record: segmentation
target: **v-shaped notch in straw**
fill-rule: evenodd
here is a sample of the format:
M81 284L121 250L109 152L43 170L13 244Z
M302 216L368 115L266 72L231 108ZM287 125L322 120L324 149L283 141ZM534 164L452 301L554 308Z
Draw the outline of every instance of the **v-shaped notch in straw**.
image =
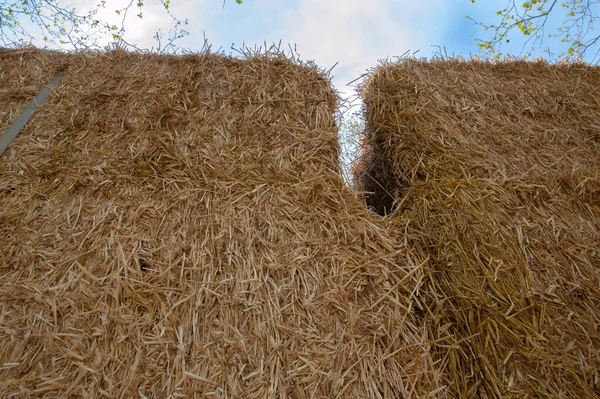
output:
M57 86L65 73L62 71L56 74L38 94L26 107L17 118L6 130L0 138L0 157L3 154L13 140L14 140L29 121L37 109L46 102L47 99L53 88Z

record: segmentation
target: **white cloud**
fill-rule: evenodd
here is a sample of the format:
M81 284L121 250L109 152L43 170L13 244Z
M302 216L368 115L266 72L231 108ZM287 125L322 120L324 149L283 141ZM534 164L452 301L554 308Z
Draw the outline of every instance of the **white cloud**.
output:
M142 10L142 18L138 17L139 9L136 4L138 0L134 0L126 16L124 24L125 30L123 37L127 42L142 48L156 48L157 44L154 36L157 31L162 30L167 38L170 29L174 27L175 22L165 9L159 0L145 0ZM196 11L200 9L208 8L205 0L173 0L170 9L173 15L182 20L192 15L195 23L202 23L204 14ZM105 6L99 8L96 18L104 22L120 27L123 21L124 13L119 14L114 11L124 8L129 2L121 0L107 0ZM74 5L79 13L83 14L97 8L98 0L75 0ZM114 41L109 33L101 37L97 44L103 46Z
M227 51L233 42L238 47L244 43L249 46L268 44L281 41L284 45L295 44L302 58L314 60L322 67L329 68L338 63L333 72L335 86L344 96L354 92L346 84L377 64L378 59L402 55L407 51L421 50L422 55L429 55L432 50L431 45L443 43L443 34L451 22L450 11L457 6L442 0L430 0L426 3L409 0L343 0L338 1L316 0L247 0L240 7L232 0L227 0L224 10L222 0L171 0L172 13L179 18L189 18L191 24L185 28L191 34L177 44L196 50L202 48L204 31L214 49L221 47ZM127 19L125 39L143 48L148 48L157 45L152 36L159 29L167 32L174 24L158 0L145 0L143 20L137 17L137 7L133 6ZM123 0L107 0L107 6L98 13L101 18L120 25L121 19L113 10L124 6ZM76 5L93 7L99 0L76 0ZM105 37L103 44L111 42L110 37Z
M439 41L440 23L435 21L443 20L442 14L446 6L443 1L433 0L425 4L412 1L384 0L348 0L342 1L300 0L296 9L288 9L285 14L285 25L281 35L291 42L296 43L303 58L313 59L320 65L327 68L338 62L339 66L334 69L335 81L338 90L347 93L353 91L346 84L377 64L378 59L401 55L408 51L424 50L429 54L431 45Z

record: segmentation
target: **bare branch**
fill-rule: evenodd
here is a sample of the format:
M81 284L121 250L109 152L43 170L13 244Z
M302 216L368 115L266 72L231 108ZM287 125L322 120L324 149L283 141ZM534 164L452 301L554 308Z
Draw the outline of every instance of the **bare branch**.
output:
M502 54L503 43L508 43L515 34L520 34L526 36L520 55L526 58L536 52L545 51L550 58L561 59L582 59L590 53L595 53L590 62L598 62L600 39L598 33L594 31L595 22L600 22L600 0L568 0L560 2L556 0L525 0L521 3L514 0L510 0L504 9L498 11L499 22L495 24L486 24L471 18L475 23L491 33L489 39L477 38L478 44L484 55L499 58ZM553 25L556 20L561 18L560 9L566 12L559 27L547 33L549 25ZM556 44L557 40L567 49L556 55ZM555 49L546 44L548 39Z
M131 0L123 7L114 11L120 16L120 23L112 24L98 17L98 11L106 6L106 1L102 0L90 11L86 13L78 13L73 6L65 6L58 0L6 0L0 3L0 45L7 47L15 47L35 43L39 45L44 43L56 47L76 50L97 47L100 41L112 40L116 43L140 50L137 46L122 39L126 33L127 21L130 9L135 6L138 8L138 17L142 19L144 10L144 0ZM170 50L174 49L173 43L188 33L180 27L187 25L188 21L175 18L170 9L170 0L152 0L159 1L167 15L172 19L173 25L168 34L168 45L162 50Z

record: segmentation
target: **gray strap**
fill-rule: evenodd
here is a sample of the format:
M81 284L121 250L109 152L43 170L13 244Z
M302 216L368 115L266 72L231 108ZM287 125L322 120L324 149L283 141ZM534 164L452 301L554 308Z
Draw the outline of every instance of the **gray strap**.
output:
M25 126L31 118L38 107L44 104L51 92L51 88L57 86L64 74L64 72L59 72L40 92L27 106L18 117L6 130L0 139L0 156L2 155L11 143Z

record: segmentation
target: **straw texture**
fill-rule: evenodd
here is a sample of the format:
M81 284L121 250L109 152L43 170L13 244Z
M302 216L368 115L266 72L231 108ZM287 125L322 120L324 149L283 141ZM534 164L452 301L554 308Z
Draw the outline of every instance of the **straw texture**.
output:
M62 63L65 55L54 51L47 51L41 52L26 48L16 50L0 49L0 132L4 131L18 116L25 107L40 91L48 82L62 67Z
M600 96L600 68L583 65L515 62L494 63L453 60L431 61L404 60L376 68L363 84L362 95L366 104L367 129L364 138L365 156L355 168L357 186L372 193L365 198L370 206L381 214L391 212L391 232L406 239L421 259L431 259L425 271L427 276L418 297L420 316L431 340L435 358L443 368L443 380L451 389L449 396L469 398L474 397L600 397Z
M65 60L66 73L60 86L0 160L0 397L153 397L279 398L386 397L421 396L441 388L421 328L411 309L424 275L411 250L399 238L389 236L381 219L371 214L340 177L337 132L334 120L336 97L326 76L314 66L291 60L279 53L249 54L242 60L207 53L178 57L116 52L71 54ZM3 63L15 62L20 53L3 53ZM31 58L44 62L42 52L32 50Z

